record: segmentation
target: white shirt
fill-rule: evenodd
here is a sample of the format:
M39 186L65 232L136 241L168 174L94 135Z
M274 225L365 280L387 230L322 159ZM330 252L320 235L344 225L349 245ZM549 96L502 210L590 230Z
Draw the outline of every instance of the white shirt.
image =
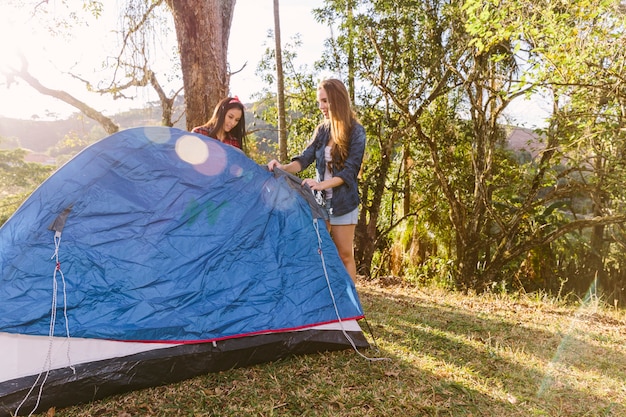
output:
M327 180L333 178L332 172L331 172L329 167L330 163L332 160L331 152L332 148L331 146L326 146L325 149L325 167L324 176L323 180ZM325 190L325 198L327 199L331 199L333 191L332 188L329 188Z

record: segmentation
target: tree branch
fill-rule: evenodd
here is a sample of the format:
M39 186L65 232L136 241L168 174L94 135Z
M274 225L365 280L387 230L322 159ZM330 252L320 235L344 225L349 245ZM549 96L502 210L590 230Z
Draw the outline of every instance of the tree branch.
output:
M76 108L88 117L99 123L109 135L119 131L119 126L109 118L65 91L52 89L45 86L37 79L33 75L28 72L28 64L24 56L20 56L21 62L21 69L14 71L13 75L22 79L26 82L33 88L42 94L50 96L60 100Z

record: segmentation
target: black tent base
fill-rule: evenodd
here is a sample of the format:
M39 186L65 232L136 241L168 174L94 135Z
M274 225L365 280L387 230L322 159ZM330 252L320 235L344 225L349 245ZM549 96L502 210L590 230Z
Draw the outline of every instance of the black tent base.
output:
M352 345L341 330L316 330L308 330L251 336L211 343L179 345L168 348L162 348L127 356L75 365L74 370L67 368L50 370L39 399L39 388L43 375L33 390L28 394L37 379L37 375L12 380L0 383L0 417L10 417L19 407L19 415L29 414L37 404L35 412L42 412L51 407L61 408L101 399L112 395L180 381L204 374L273 361L291 356L318 352L351 349ZM361 332L351 331L346 333L358 349L368 348L369 344Z

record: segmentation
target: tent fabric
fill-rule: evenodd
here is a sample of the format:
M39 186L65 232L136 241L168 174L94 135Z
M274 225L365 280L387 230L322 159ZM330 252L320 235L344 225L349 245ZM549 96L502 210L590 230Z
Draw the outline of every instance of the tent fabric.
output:
M60 338L65 337L136 343L170 344L180 351L180 345L195 345L235 339L256 340L269 333L299 335L318 326L354 321L363 317L363 311L354 286L319 215L312 209L306 189L294 187L287 175L273 175L237 149L206 137L173 128L150 127L123 130L85 149L57 171L34 192L0 230L0 334ZM0 406L5 382L17 377L0 372ZM360 330L350 332L361 346L368 346ZM351 345L344 339L343 348Z
M306 202L242 153L210 139L205 141L210 157L196 166L186 162L176 153L176 141L184 142L190 134L172 129L128 129L110 137L89 148L63 167L41 186L4 226L0 235L3 313L0 317L0 331L39 335L48 335L50 318L51 280L55 269L53 235L47 228L61 214L71 206L62 234L59 252L60 265L67 282L67 310L71 336L142 341L207 341L271 330L290 329L337 320L328 291L318 252L318 240ZM342 317L357 317L363 315L355 291L338 257L332 242L322 226L321 234L328 275L332 278ZM58 319L55 335L65 335L64 323ZM156 141L150 140L152 130L156 132Z

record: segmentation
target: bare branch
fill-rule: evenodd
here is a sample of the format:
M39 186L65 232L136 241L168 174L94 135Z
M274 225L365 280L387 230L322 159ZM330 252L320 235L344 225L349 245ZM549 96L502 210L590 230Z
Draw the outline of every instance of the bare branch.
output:
M56 90L46 87L37 79L28 72L28 64L25 57L22 54L21 58L21 68L14 73L14 76L22 79L35 89L42 94L56 98L76 108L88 117L98 122L105 130L109 135L119 131L119 126L112 121L112 120L75 97L63 90Z

